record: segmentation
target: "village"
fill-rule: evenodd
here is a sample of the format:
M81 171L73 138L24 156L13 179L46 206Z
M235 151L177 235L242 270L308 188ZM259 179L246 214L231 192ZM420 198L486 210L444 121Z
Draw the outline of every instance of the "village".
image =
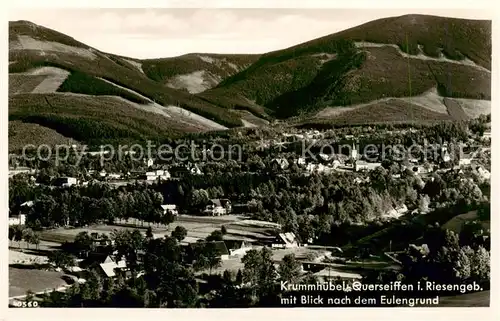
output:
M403 264L388 250L382 249L368 254L355 247L317 244L317 236L305 239L290 231L280 223L258 219L247 211L251 203L222 195L216 198L206 197L204 201L196 206L183 206L176 202L158 204L154 210L159 217L152 221L130 217L118 217L111 220L77 227L73 226L68 218L64 224L42 229L35 233L30 228L26 229L27 220L38 208L35 199L23 202L9 214L9 260L10 282L9 295L10 303L14 306L23 300L39 298L53 291L65 292L75 284L85 284L90 270L96 270L104 278L130 277L131 269L122 251L115 244L120 235L139 231L143 238L160 239L170 236L177 238L181 247L193 255L185 260L189 266L196 264L198 248L209 244L213 245L212 255L217 263L196 269L197 282L204 285L207 275L223 274L226 270L236 274L244 268L242 260L250 250L271 249L273 262L277 268L286 256L292 254L299 264L302 278L312 276L319 281L340 280L362 280L367 273L384 270L399 271ZM9 177L23 176L36 188L42 185L50 189L70 190L101 184L117 189L140 184L155 186L163 184L176 184L192 177L204 178L204 164L190 162L182 164L166 165L146 157L143 161L142 170L108 171L104 169L89 169L75 177L65 176L53 177L49 181L39 182L39 170L20 166L11 167ZM291 172L308 177L336 173L352 173L354 183L359 185L370 184L371 173L386 166L378 153L362 153L354 140L347 154L329 154L316 152L313 157L297 153L279 153L267 162L268 170L286 175ZM438 147L438 158L426 159L410 157L403 162L390 164L389 172L392 178L397 180L411 172L413 177L423 182L434 179L434 173L473 171L481 180L490 181L490 172L484 164L475 160L473 152L462 153L481 143L480 153L489 152L489 139L487 133L469 142L470 146L461 149L458 159L449 151L446 143ZM433 204L427 204L424 209L409 204L399 203L386 210L379 219L385 222L408 221L432 211ZM67 247L83 237L87 238L89 243L85 255L72 259L54 258L53 252L65 252ZM305 140L321 141L326 135L322 132L316 130L282 135L287 139L293 139L287 144L296 144ZM419 247L410 243L405 251L411 251ZM140 277L145 271L134 271L134 277ZM266 149L273 149L275 142L267 145ZM347 135L347 139L358 139L362 138ZM138 261L142 260L139 250Z

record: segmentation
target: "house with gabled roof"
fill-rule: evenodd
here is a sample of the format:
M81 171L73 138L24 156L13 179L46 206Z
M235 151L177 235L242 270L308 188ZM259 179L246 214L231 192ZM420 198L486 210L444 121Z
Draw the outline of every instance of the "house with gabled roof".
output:
M471 153L467 154L460 155L459 161L459 165L462 166L472 165L471 164L471 163L473 159L473 154Z
M272 160L271 165L273 168L278 169L278 168L283 170L288 168L290 164L286 158L276 158Z
M210 203L205 207L204 214L214 216L226 215L227 214L231 211L231 204L230 200L226 199L212 199L208 202Z
M186 244L186 253L189 261L194 261L196 257L196 254L203 250L204 247L208 244L212 244L215 248L217 255L220 256L221 260L226 260L230 257L230 253L224 241L213 241L209 242L202 240L198 240L197 242Z
M99 264L101 271L106 277L110 278L114 277L120 272L125 272L127 269L127 265L125 260L114 261L109 255L105 260L104 262Z
M174 204L163 204L165 205L161 205L162 210L164 215L168 213L166 212L169 212L174 215L178 215L178 213L177 206Z
M291 232L288 232L284 233L279 233L278 235L272 244L273 249L274 248L289 248L300 247L299 243L295 234Z
M224 241L229 252L229 256L234 257L241 257L245 255L247 251L248 251L253 248L251 243L247 242L243 240L224 240Z

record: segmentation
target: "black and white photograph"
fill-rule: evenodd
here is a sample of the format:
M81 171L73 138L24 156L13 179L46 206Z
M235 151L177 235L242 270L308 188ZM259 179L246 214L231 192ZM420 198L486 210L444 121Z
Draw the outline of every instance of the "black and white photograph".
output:
M494 302L490 296L492 166L491 162L492 60L492 12L484 9L309 8L10 8L8 12L8 146L8 271L8 309L83 308L209 309L288 308L401 308L490 307Z

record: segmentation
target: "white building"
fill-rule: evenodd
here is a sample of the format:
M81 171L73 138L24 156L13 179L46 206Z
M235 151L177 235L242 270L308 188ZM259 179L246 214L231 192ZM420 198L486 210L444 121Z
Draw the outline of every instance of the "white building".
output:
M333 170L333 168L326 166L322 164L314 164L310 163L306 166L306 170L311 173L317 172L320 173L324 173Z
M119 179L121 178L121 174L115 173L111 173L106 176L110 179Z
M441 149L442 156L442 160L445 162L449 162L451 159L450 155L448 151L447 145L446 143L443 147L442 145L442 151Z
M204 214L214 216L219 216L228 214L231 210L231 203L229 200L225 199L211 199L209 204L205 207Z
M167 180L171 178L171 173L166 170L157 170L155 171L150 171L146 172L145 176L146 180L150 181L154 181L159 179L162 180Z
M289 163L287 159L283 158L276 158L278 159L273 159L272 164L273 166L277 166L282 169L285 169L289 167Z
M13 216L9 217L9 226L20 225L25 225L26 223L26 215L24 214L20 214L16 216Z
M408 209L406 205L404 203L403 205L396 207L389 211L384 215L382 216L385 218L391 218L396 219L402 216L408 212Z
M57 179L56 178L54 185L56 186L65 187L69 187L77 184L77 179L73 177L61 177Z
M359 157L358 156L357 150L353 144L351 151L351 158L355 160Z
M150 167L154 165L154 160L151 158L147 158L149 159L144 159L144 164L148 167Z
M122 270L122 271L127 269L127 265L125 260L121 260L117 262L110 258L112 257L107 257L105 261L99 265L102 271L108 278L115 277L116 275L116 270Z
M35 169L33 169L26 167L18 167L14 169L9 169L9 172L8 176L11 177L18 174L35 174Z
M294 248L299 247L299 244L296 237L294 233L288 232L286 233L279 233L275 241L272 245L273 248Z
M472 165L471 164L473 158L471 154L463 154L465 155L460 155L459 164L459 165L464 166Z
M381 166L381 163L370 163L363 161L356 161L354 165L354 170L357 171L366 170L368 171L373 170Z
M189 172L193 175L202 175L202 171L200 169L197 164L195 164L189 167Z
M226 246L228 248L230 257L243 257L247 252L253 248L251 244L246 242L243 240L225 240Z
M305 165L306 163L306 159L303 157L299 157L296 161L295 159L295 163L298 165Z
M491 175L489 171L482 166L476 167L479 174L483 179L488 180L491 178Z
M166 212L170 212L174 215L178 215L178 211L176 205L174 204L164 204L166 205L161 205L162 210L163 208L164 214L164 215L168 213Z

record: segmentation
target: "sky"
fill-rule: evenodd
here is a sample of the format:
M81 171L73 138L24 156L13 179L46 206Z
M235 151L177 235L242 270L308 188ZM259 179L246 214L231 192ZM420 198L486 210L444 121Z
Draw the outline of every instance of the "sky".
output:
M27 8L16 8L9 11L9 20L27 20L63 33L102 51L135 58L152 58L171 57L193 52L204 53L261 53L281 49L365 23L376 19L413 13L473 19L492 19L485 10L457 9L271 9L96 9L74 8L69 9Z

